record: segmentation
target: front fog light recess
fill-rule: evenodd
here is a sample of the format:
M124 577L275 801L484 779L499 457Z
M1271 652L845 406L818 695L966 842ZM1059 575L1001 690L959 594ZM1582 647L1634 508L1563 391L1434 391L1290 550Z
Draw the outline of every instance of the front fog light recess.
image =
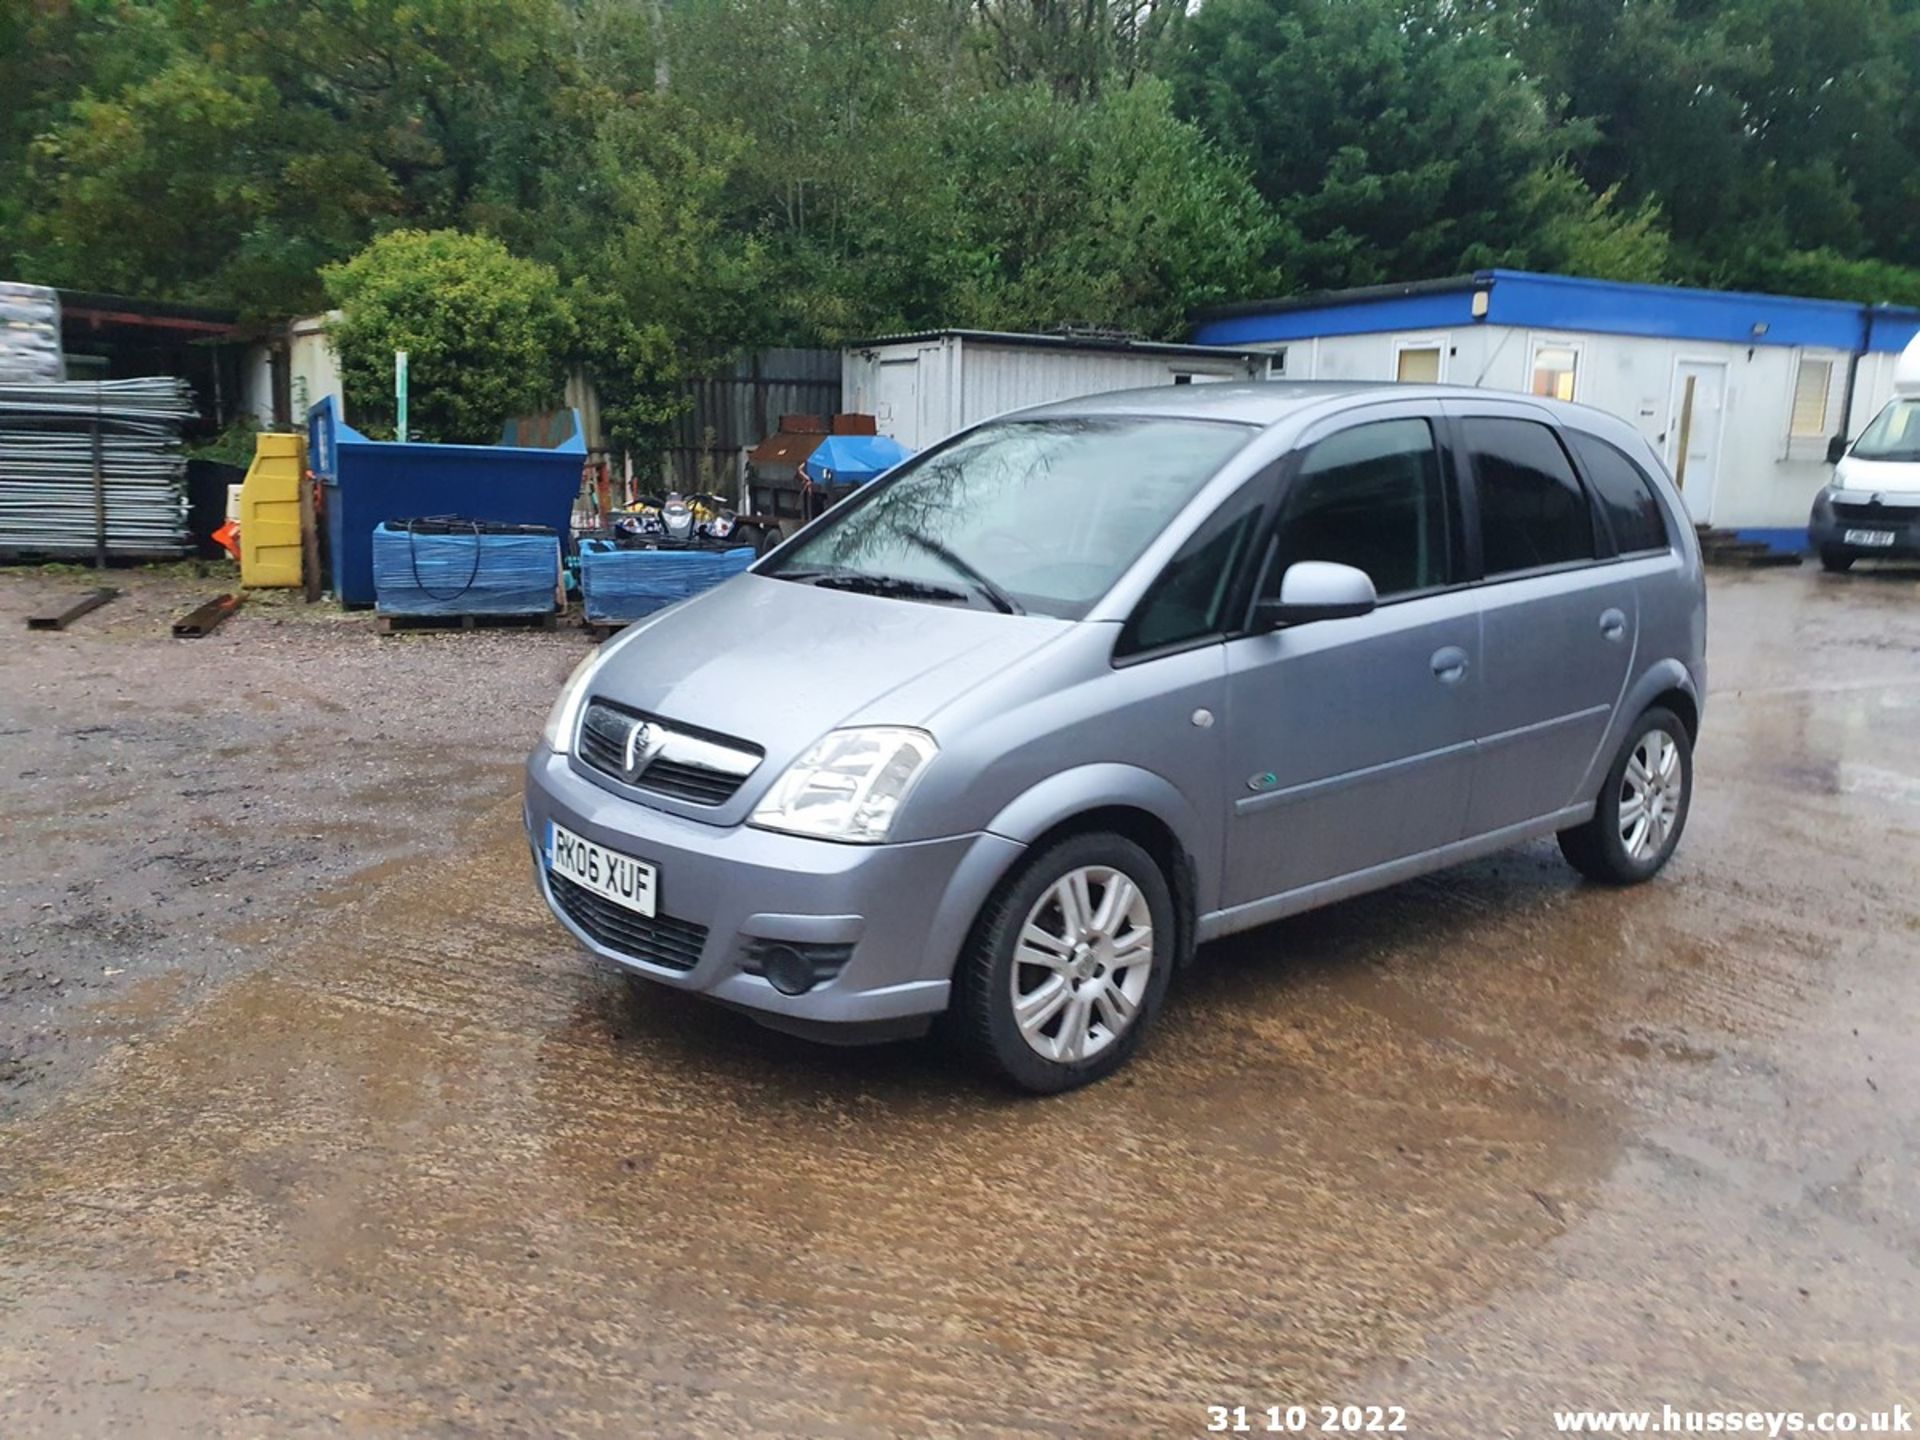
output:
M864 843L883 842L899 807L939 748L930 734L910 727L875 726L836 730L823 737L789 767L755 809L750 823L762 828L801 835Z

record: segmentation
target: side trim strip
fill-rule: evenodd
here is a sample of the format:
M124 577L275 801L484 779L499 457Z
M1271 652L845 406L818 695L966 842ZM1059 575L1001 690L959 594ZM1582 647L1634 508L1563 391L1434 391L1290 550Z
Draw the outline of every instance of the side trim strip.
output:
M1603 703L1582 710L1484 737L1476 742L1483 751L1518 740L1532 737L1555 728L1571 725L1613 711L1615 704Z
M1477 742L1470 740L1297 785L1284 790L1264 792L1237 798L1234 803L1235 814L1242 815L1335 792L1370 780L1419 767L1450 756L1466 755L1473 751Z

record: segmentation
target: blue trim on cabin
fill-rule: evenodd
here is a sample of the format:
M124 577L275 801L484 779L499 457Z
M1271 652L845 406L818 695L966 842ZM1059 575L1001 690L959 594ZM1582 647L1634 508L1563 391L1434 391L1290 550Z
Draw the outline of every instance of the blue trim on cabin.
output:
M1329 304L1260 314L1239 315L1202 322L1195 331L1196 344L1224 346L1344 335L1442 330L1473 323L1471 285L1450 292L1414 294L1357 302L1338 301L1338 296L1328 296Z
M1798 555L1808 553L1810 549L1808 530L1804 527L1736 527L1733 532L1739 540L1763 542L1774 552Z
M1920 336L1920 311L1894 306L1875 306L1868 313L1868 342L1866 349L1870 352L1899 354L1916 336Z
M1455 280L1388 290L1353 291L1237 306L1201 315L1195 330L1196 343L1221 346L1293 341L1315 337L1443 329L1476 322L1471 310L1476 292L1487 294L1485 323L1542 330L1626 335L1735 344L1822 348L1851 353L1898 353L1920 330L1920 310L1832 300L1620 282L1494 268Z
M1488 322L1525 328L1556 329L1749 345L1804 346L1850 351L1861 347L1865 325L1864 308L1854 303L1601 281L1582 278L1497 270L1493 271Z

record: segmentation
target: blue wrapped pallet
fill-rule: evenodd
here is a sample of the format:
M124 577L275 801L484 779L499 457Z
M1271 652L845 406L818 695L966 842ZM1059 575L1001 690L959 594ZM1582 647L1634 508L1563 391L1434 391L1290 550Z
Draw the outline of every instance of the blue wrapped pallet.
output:
M635 620L674 602L713 587L749 568L756 556L752 546L723 550L622 549L604 539L585 539L580 542L580 580L586 619L595 624L620 624Z
M397 522L380 523L372 532L372 571L378 611L385 616L546 615L554 611L561 553L556 533L536 527L492 527L464 522Z

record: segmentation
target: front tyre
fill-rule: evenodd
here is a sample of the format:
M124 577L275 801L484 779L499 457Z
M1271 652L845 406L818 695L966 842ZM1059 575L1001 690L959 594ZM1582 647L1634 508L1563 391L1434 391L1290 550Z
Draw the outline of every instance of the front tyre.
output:
M1829 545L1820 547L1819 558L1823 569L1830 573L1843 573L1849 570L1853 564L1856 556L1842 547Z
M1030 1093L1056 1093L1099 1080L1128 1062L1164 999L1172 967L1175 928L1173 898L1159 866L1144 849L1122 836L1101 832L1068 837L1030 858L986 905L956 973L955 1021L963 1045L993 1076Z
M1654 706L1643 713L1629 732L1602 785L1593 817L1582 825L1560 832L1557 838L1565 858L1584 875L1602 883L1625 885L1646 881L1664 867L1678 843L1689 813L1693 775L1691 741L1685 725L1669 710Z

